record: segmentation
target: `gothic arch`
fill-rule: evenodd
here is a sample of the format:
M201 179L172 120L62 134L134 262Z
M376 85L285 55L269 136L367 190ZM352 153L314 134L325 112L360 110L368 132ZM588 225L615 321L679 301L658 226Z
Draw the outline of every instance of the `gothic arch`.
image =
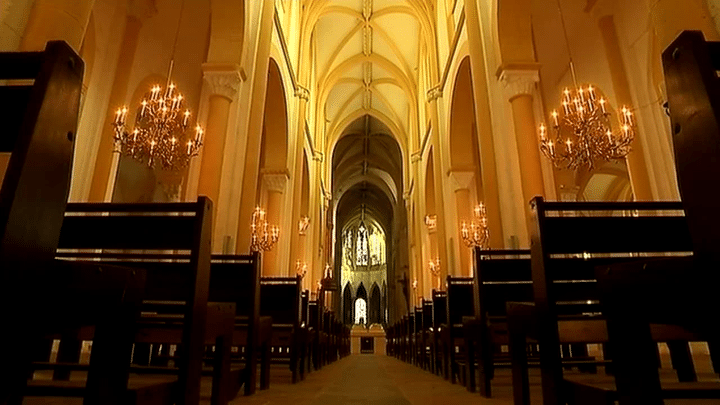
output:
M380 289L377 284L378 283L373 283L370 294L369 309L369 323L382 323L382 302Z
M353 324L353 317L354 313L353 312L354 308L353 304L354 302L352 294L352 285L348 282L343 290L343 322L346 324Z

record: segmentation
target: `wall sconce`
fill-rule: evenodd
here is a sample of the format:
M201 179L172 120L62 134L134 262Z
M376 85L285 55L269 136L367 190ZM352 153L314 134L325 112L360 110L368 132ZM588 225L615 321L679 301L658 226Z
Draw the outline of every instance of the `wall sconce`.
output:
M426 215L425 218L425 223L428 228L429 233L430 232L434 232L436 230L437 222L437 215L433 214L434 215Z
M440 259L436 258L434 261L432 260L429 261L429 269L432 275L436 277L437 281L437 288L439 289L441 288L440 277L441 279L440 264Z
M330 265L331 264L326 264L324 275L324 278L327 279L332 279L332 269Z
M299 235L306 235L310 220L309 216L302 216L300 219L298 226Z
M307 274L308 268L307 263L297 260L296 263L296 274L302 278Z

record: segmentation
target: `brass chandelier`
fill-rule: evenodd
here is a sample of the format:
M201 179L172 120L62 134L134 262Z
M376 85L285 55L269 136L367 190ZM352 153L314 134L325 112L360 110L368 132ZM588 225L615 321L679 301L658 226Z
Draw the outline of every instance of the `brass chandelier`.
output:
M481 203L477 205L473 211L474 218L469 225L465 222L462 223L461 236L464 243L467 247L479 247L486 250L489 239L489 234L488 223L485 204Z
M254 212L253 211L251 226L251 240L250 251L270 251L278 240L279 238L279 226L272 226L267 222L265 210L257 206Z
M192 157L197 156L202 145L204 131L200 125L196 125L192 135L188 134L189 121L191 114L190 110L184 107L185 99L171 80L175 52L184 5L184 0L181 5L180 16L172 50L167 82L165 88L156 84L145 94L135 115L133 129L126 128L127 122L128 108L124 106L116 111L112 125L114 129L114 141L115 151L132 158L153 168L160 168L164 170L179 170L188 166Z
M195 126L194 136L188 136L187 131L191 112L184 108L184 96L177 91L175 86L169 79L165 89L158 85L153 86L141 102L135 118L134 129L128 131L126 127L127 107L118 109L113 122L115 147L116 151L144 163L153 168L158 167L164 170L177 170L187 167L192 157L197 156L202 145L203 130L200 125Z
M565 88L562 93L561 100L562 109L551 111L552 133L545 123L541 123L538 129L539 135L540 149L544 156L551 160L555 166L564 166L570 169L575 169L585 166L591 171L599 160L623 159L629 154L635 134L635 124L630 107L622 106L617 113L619 126L613 131L611 113L606 99L597 95L597 88L591 85L578 86L564 20L559 0L558 7L569 58L569 64L574 86L572 90Z

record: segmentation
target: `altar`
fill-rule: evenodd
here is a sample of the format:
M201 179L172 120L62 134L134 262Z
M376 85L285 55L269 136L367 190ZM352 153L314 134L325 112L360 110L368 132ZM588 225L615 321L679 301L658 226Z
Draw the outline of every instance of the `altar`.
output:
M351 354L367 354L386 355L386 337L384 329L381 324L373 324L368 328L361 324L357 324L352 327L350 335L351 341Z

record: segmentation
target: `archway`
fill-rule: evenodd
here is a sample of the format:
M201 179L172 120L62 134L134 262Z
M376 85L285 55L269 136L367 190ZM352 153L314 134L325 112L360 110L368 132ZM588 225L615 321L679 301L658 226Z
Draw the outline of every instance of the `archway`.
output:
M342 310L343 316L343 321L345 324L349 324L353 323L353 310L352 287L350 283L347 283L344 289L343 294L343 306Z
M258 204L266 209L268 222L272 225L279 226L282 219L283 198L289 178L287 167L288 138L287 105L280 69L274 60L270 59L269 64L263 126L263 130L261 138L259 169L257 184ZM283 276L288 274L287 266L283 266L276 253L282 249L277 246L263 255L263 275L276 276ZM288 235L281 237L278 243L287 243Z
M449 137L450 151L450 169L449 176L455 196L455 201L458 223L457 232L454 232L460 260L459 275L466 276L471 275L471 250L465 247L462 243L460 234L461 224L472 220L472 207L483 200L483 194L480 167L480 161L474 100L472 92L472 83L469 57L465 57L461 63L455 79L451 108Z
M371 289L369 307L369 323L383 323L382 314L383 313L381 305L381 293L378 285L374 283Z
M425 248L425 261L421 264L420 268L423 275L424 287L423 296L430 297L433 289L441 289L442 284L438 280L442 278L442 274L447 270L441 270L437 273L433 273L430 267L430 263L440 264L440 270L448 265L445 263L438 263L438 243L436 231L437 224L437 220L435 198L435 183L434 178L435 174L433 150L432 147L429 153L425 176L425 229L427 230Z
M367 292L362 282L361 282L358 288L355 301L354 308L354 324L368 324L368 310L367 305L368 299Z

